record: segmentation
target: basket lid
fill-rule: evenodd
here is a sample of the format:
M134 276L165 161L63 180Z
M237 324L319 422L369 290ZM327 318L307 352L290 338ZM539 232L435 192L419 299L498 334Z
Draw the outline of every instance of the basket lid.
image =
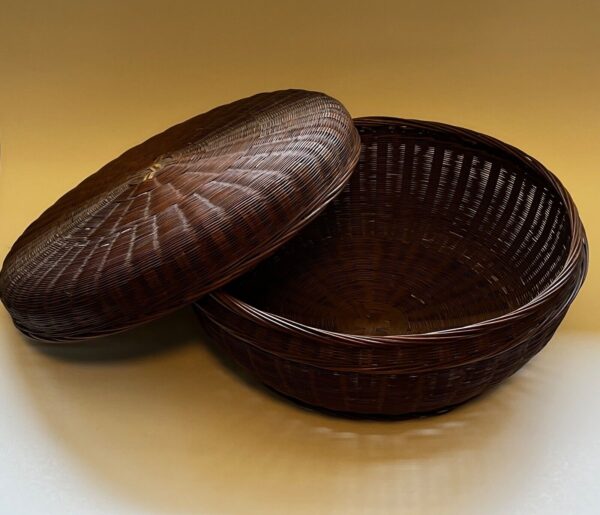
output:
M279 247L319 213L347 181L358 158L360 141L348 112L339 102L321 93L289 90L259 94L212 110L173 127L122 154L68 192L27 228L6 257L0 276L0 296L18 328L29 337L47 341L64 342L112 334L156 318L186 304L236 278Z

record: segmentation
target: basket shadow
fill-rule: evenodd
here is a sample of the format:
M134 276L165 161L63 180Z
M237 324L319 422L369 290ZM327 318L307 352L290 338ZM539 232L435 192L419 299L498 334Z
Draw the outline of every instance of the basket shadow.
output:
M125 332L100 338L69 343L50 343L31 339L24 336L25 341L34 349L53 358L61 360L79 362L106 362L137 358L166 351L181 345L190 338L191 333L187 318L186 309L181 309L168 316Z
M304 513L316 510L351 512L363 489L351 486L371 477L371 495L389 497L389 478L404 486L392 494L412 512L423 511L434 496L456 495L455 472L474 478L460 483L462 489L477 484L477 476L486 476L487 482L506 471L477 458L498 446L497 440L514 415L513 407L531 384L532 374L519 374L497 390L441 416L400 421L380 420L356 420L306 409L261 386L237 370L205 344L194 315L186 310L133 335L114 336L115 344L145 337L160 340L157 350L125 359L82 359L37 351L14 338L13 356L35 408L53 443L82 466L78 467L100 488L156 513ZM383 470L390 475L387 481L377 479Z

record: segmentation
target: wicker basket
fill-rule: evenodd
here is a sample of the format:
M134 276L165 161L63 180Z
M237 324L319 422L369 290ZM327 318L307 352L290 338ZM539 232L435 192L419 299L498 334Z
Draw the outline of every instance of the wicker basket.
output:
M197 310L207 332L238 364L281 393L311 405L342 412L400 415L434 412L462 403L507 378L544 347L558 326L584 280L587 267L587 246L584 231L573 202L558 180L537 161L515 148L476 132L437 123L386 118L356 119L362 141L361 158L343 193L321 215L274 255L244 277L197 302Z
M279 247L319 213L342 190L359 156L359 137L344 106L322 93L288 90L257 95L225 105L181 123L125 152L58 200L27 228L11 249L0 274L0 297L20 330L32 338L56 342L67 342L115 333L159 317L238 277Z

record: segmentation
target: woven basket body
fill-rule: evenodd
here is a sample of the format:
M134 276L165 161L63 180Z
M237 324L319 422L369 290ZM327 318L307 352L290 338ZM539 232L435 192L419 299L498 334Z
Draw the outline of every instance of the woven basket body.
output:
M556 178L539 163L517 149L481 134L437 123L381 118L356 120L362 142L360 161L345 189L320 216L264 263L227 287L202 299L195 305L206 330L235 361L272 388L308 404L337 411L370 414L402 415L432 412L460 404L502 381L522 366L549 341L583 282L587 267L587 248L584 231L572 200Z
M171 128L121 155L60 199L26 230L6 257L0 278L0 295L18 328L33 338L52 341L69 341L110 334L147 321L192 301L245 272L295 234L323 208L344 186L359 155L359 138L348 113L340 103L321 93L292 90L256 95L213 110Z

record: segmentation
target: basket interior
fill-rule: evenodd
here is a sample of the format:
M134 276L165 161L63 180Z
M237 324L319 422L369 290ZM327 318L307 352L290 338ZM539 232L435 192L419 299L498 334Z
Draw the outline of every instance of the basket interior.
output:
M570 228L565 205L552 185L524 162L511 156L501 147L461 137L447 129L381 121L357 124L362 140L360 163L342 194L310 225L273 256L227 287L227 292L256 307L314 327L351 334L391 335L415 334L463 326L504 314L530 301L553 281L565 262L570 242Z

